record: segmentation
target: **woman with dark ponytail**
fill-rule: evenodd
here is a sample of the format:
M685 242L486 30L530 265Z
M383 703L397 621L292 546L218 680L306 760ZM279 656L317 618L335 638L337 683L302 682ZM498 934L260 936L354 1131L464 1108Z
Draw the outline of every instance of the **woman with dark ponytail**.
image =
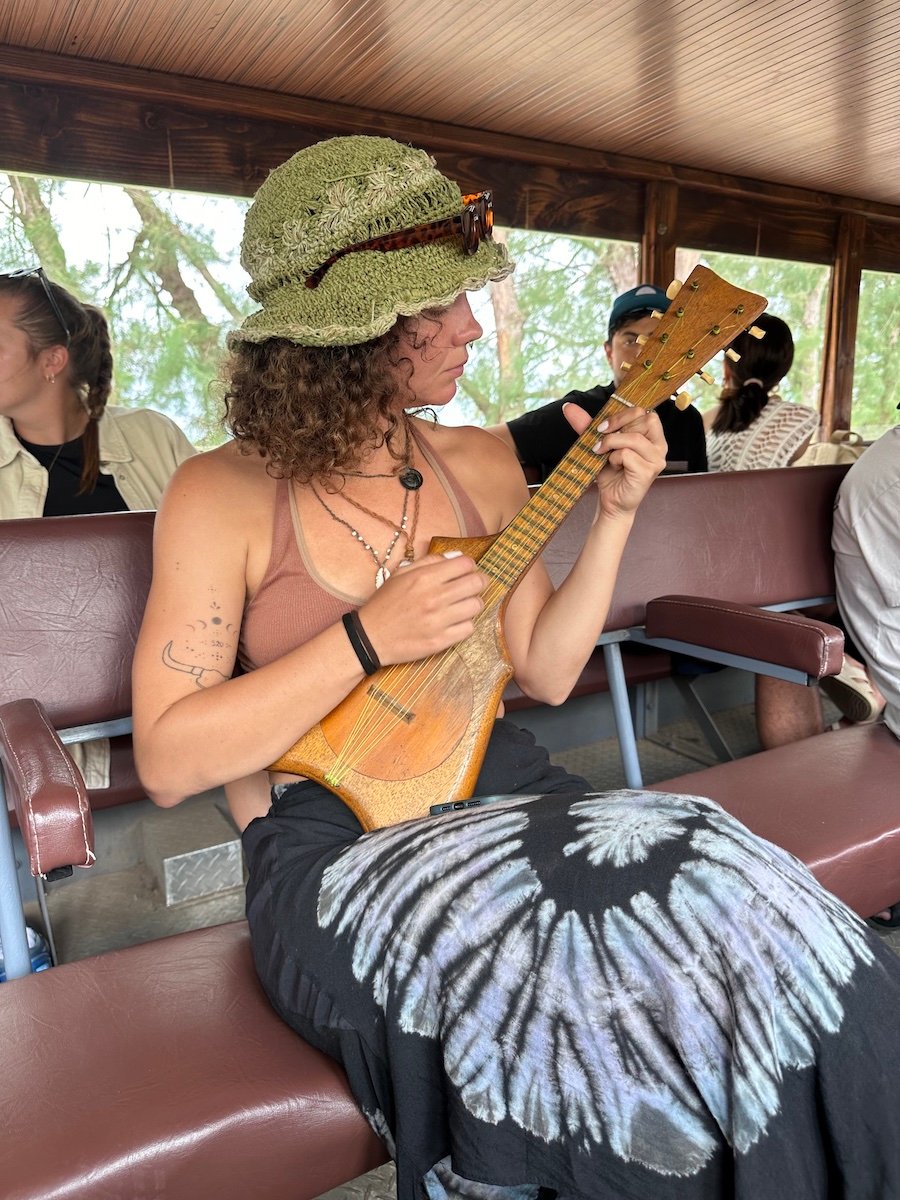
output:
M790 329L784 321L772 314L762 314L756 323L765 333L761 340L744 332L729 347L740 357L735 361L725 358L724 385L717 408L704 415L709 471L722 471L787 467L804 452L819 423L819 415L813 410L784 400L773 391L785 376L793 363L794 346Z
M170 419L152 410L108 407L114 370L109 331L104 314L48 279L42 268L0 275L0 519L78 514L156 508L164 488L175 468L195 452L186 437Z

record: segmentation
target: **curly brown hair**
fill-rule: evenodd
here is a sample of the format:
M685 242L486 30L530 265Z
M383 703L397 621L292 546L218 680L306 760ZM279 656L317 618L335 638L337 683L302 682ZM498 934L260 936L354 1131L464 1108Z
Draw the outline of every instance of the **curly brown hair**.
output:
M95 306L80 301L68 291L44 275L45 284L52 294L68 332L66 378L78 393L90 420L82 438L83 466L78 495L93 493L99 477L99 436L97 424L104 413L112 389L113 363L110 333L105 315ZM36 275L0 275L0 294L9 295L21 302L12 322L27 336L29 353L33 359L43 350L61 343L60 321L49 302L42 283Z
M416 399L407 385L413 366L403 353L402 342L419 350L431 340L420 335L416 318L401 318L387 333L372 341L350 346L308 347L277 337L261 343L237 342L226 365L226 423L243 453L264 455L270 475L295 478L302 483L355 468L365 453L386 443L398 462L402 461L406 442L395 436L402 428L401 408L413 407Z

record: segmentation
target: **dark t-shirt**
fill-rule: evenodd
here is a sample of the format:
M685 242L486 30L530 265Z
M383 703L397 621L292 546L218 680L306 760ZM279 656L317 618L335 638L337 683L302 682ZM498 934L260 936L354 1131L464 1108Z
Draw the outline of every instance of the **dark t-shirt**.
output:
M46 517L127 511L127 505L118 490L112 476L100 472L96 486L92 492L78 496L83 460L82 441L80 437L60 447L36 445L19 438L19 442L49 473L49 483L42 516Z
M575 441L575 435L562 410L563 403L572 402L579 404L594 418L613 393L615 386L611 383L584 391L571 391L566 396L513 419L508 425L520 459L525 465L539 467L542 481L558 463ZM655 409L660 418L668 446L667 461L675 471L701 472L707 470L705 434L701 414L691 406L682 412L672 400L668 398Z

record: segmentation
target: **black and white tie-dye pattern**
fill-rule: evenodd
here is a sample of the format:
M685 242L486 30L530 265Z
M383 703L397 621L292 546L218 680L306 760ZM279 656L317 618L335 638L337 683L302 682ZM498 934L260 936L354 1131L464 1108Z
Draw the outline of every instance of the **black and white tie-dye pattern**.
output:
M900 1011L900 963L792 857L755 837L714 803L700 798L626 791L589 796L582 782L549 766L534 771L536 747L501 727L484 775L492 792L512 754L511 781L530 789L545 777L553 791L362 835L344 805L313 784L293 786L245 836L251 875L248 904L258 969L275 1007L298 1032L343 1062L360 1105L397 1159L400 1200L533 1200L554 1195L582 1199L792 1196L792 1200L900 1197L900 1052L890 1024Z

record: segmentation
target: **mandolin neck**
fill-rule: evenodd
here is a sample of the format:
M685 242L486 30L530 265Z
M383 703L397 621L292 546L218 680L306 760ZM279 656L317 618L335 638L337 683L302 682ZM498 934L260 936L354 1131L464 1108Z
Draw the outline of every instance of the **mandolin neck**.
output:
M503 599L513 589L579 500L591 485L607 458L605 453L595 454L593 449L598 439L598 426L611 415L627 407L613 396L606 404L556 467L511 522L496 538L489 549L479 560L479 569L491 577L492 582L486 590L485 599L490 603Z

